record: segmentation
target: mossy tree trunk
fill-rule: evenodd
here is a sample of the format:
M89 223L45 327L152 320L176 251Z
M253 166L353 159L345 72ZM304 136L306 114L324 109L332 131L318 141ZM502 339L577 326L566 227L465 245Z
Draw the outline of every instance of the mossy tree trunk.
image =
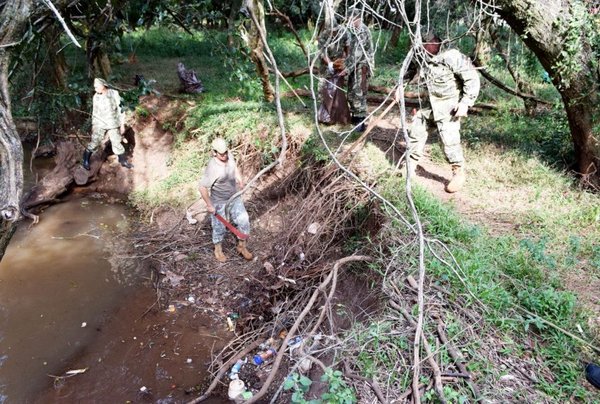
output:
M19 41L24 30L32 7L32 0L12 0L5 3L4 7L0 13L0 217L0 259L2 256L15 228L14 222L20 217L19 209L23 188L23 149L12 117L8 81L8 68L10 60L12 45Z
M600 79L595 64L599 55L593 51L590 41L594 32L598 27L598 16L591 15L584 3L576 0L563 1L559 0L542 1L522 0L500 0L495 3L501 8L497 11L535 54L552 79L554 84L561 95L568 119L577 162L577 171L594 185L600 184L600 134L594 130L600 123L600 108L598 104L598 88Z

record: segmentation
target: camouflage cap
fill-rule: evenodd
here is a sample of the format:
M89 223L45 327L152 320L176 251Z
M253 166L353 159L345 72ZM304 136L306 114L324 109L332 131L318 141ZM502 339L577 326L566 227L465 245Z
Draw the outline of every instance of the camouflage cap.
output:
M212 143L212 149L217 152L217 153L222 154L226 153L228 150L228 146L226 141L222 138L215 138Z
M103 85L103 86L108 88L109 86L109 84L104 79L100 78L95 78L94 81L94 86L99 85Z

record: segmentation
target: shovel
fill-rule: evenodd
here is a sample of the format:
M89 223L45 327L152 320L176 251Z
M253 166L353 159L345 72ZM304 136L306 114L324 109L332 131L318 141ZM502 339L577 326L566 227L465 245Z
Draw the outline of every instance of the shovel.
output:
M225 225L225 227L241 240L245 240L249 237L248 234L245 234L240 231L229 222L222 216L219 214L215 212L214 214L217 219L218 220Z

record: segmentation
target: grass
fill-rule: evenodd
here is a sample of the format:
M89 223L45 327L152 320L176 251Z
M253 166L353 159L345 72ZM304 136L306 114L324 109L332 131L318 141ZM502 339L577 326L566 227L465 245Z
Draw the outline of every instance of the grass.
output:
M466 190L475 208L495 219L502 219L513 224L515 230L503 233L482 224L470 224L450 205L441 202L423 189L415 187L414 198L428 236L437 238L448 244L461 266L466 284L432 256L426 256L429 276L470 300L469 290L488 306L487 324L502 336L504 354L525 358L532 353L523 348L528 337L534 337L535 354L552 373L540 372L540 389L558 401L570 399L590 400L590 395L581 385L580 359L582 347L571 339L514 308L520 306L570 331L586 324L586 317L574 294L565 288L563 280L570 271L590 270L592 276L600 277L600 248L594 242L600 239L600 204L597 196L578 189L566 172L573 155L564 114L552 110L534 119L513 114L509 110L520 105L520 100L504 100L497 89L485 86L481 101L494 100L502 106L498 114L471 118L464 124L463 134L469 166L469 179ZM179 61L196 70L208 91L200 96L177 95L178 99L196 103L185 110L186 117L179 126L172 122L164 122L176 135L169 176L151 187L133 193L130 200L139 208L148 209L164 205L183 206L197 198L196 183L207 160L210 141L217 136L225 137L235 145L244 140L256 150L264 165L272 160L279 136L274 107L261 102L261 89L252 65L235 50L226 48L224 35L202 32L193 36L177 31L152 29L127 34L123 39L122 52L136 54L138 64L115 65L115 78L127 83L136 73L157 81L156 87L163 93L174 94L179 87L175 67ZM389 324L383 320L357 326L351 333L367 348L357 361L364 375L370 376L379 368L395 362L380 347L387 344L406 350L408 341L386 337ZM328 157L312 135L312 116L294 98L283 100L288 132L310 140L303 149L304 153L317 155L317 160ZM283 71L303 67L303 56L289 35L269 39ZM392 86L403 54L401 48L379 53L373 84ZM395 177L382 177L378 184L379 189L402 210L408 211L401 191L404 182ZM478 354L478 341L472 341L465 349L473 354L471 370L485 374L497 372ZM385 159L373 147L366 147L364 162L371 162L371 173L382 173L386 167ZM536 83L536 90L550 99L556 95L551 87ZM449 321L449 338L460 333L460 324ZM290 81L294 87L308 87L307 77ZM386 46L387 36L374 33L381 50ZM403 387L408 385L408 371L397 375ZM414 263L414 251L406 251L406 263ZM441 151L434 148L433 157L442 160ZM142 116L149 112L140 107L137 112ZM335 141L336 135L329 131L326 136ZM507 75L499 74L500 78L509 82Z
M586 327L588 315L574 292L565 288L565 278L577 271L597 278L599 273L596 266L598 249L595 245L600 238L600 212L598 196L579 189L566 172L558 170L547 162L550 154L526 152L537 144L536 133L519 122L511 126L508 119L493 117L470 118L467 153L470 173L467 190L475 210L491 215L490 220L478 220L481 224L470 223L450 205L442 202L417 185L414 190L415 203L428 237L440 239L448 245L462 268L463 284L456 275L429 253L425 256L428 276L450 287L474 304L470 296L471 292L489 308L486 320L507 337L522 345L528 336L536 336L534 354L552 373L540 371L540 388L551 397L566 399L570 397L589 401L590 393L582 387L580 359L586 347L517 308L523 308L567 330L575 330L581 325L588 341L598 341L600 334ZM397 190L405 188L401 179L390 177L381 182L382 193L409 216L404 196ZM482 128L488 128L490 123L520 141L510 149L499 143L502 134L486 135ZM493 228L494 219L499 217L516 225L517 231L502 233ZM409 267L416 265L411 258L417 253L414 249L404 253ZM371 161L377 158L371 149L365 151ZM513 355L527 356L531 354L514 351ZM375 165L386 159L381 155ZM512 143L510 138L501 142ZM474 353L476 348L466 347Z

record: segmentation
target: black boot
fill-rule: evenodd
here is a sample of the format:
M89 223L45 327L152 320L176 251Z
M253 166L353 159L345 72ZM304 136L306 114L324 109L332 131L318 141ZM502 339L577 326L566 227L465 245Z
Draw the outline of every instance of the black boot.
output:
M586 378L593 386L599 389L600 389L600 366L597 365L592 363L587 364L585 371L586 377Z
M83 168L89 171L90 169L90 159L92 155L92 151L90 151L86 148L83 155L83 160L82 164Z
M118 160L121 166L125 167L129 169L133 168L133 165L128 162L127 162L125 154L121 154L119 155L118 156Z
M354 131L360 133L364 132L366 128L365 123L364 124L365 117L356 116L352 116L351 119L351 123L355 125L358 125Z

